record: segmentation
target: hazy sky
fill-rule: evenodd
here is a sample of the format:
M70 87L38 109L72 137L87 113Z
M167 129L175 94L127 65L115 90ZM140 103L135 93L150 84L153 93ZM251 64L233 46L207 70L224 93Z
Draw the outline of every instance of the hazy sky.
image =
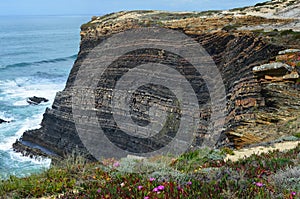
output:
M253 5L259 2L263 2L263 0L0 0L0 15L69 15L84 14L91 15L104 14L124 10L148 9L178 11L197 11L217 9L226 9L245 6L249 5Z

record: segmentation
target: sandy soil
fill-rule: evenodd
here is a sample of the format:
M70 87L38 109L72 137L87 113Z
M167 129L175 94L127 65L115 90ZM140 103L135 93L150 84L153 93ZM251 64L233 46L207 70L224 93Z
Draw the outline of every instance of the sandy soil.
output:
M283 151L292 149L297 147L298 144L300 144L300 141L287 141L289 142L275 143L274 145L265 147L266 146L261 146L250 148L246 148L234 151L234 155L227 155L227 158L226 156L225 161L229 160L236 161L243 158L251 156L253 154L257 154L266 153L275 150Z

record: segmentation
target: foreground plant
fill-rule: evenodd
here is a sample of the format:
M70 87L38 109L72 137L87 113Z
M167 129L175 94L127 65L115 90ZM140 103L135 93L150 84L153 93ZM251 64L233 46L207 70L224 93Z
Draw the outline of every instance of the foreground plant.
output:
M135 198L150 199L155 198L159 199L172 198L178 199L183 198L283 198L295 199L300 197L299 182L299 163L300 145L295 149L285 152L276 151L265 154L257 155L253 155L248 158L235 162L230 161L226 162L219 158L222 155L215 151L211 151L207 150L190 152L175 159L162 157L149 160L143 160L129 161L111 159L96 163L74 162L72 163L68 162L68 166L54 166L48 170L40 174L33 175L26 178L19 178L13 177L0 183L0 198L36 198L44 196L51 196L62 199L71 198ZM128 167L128 162L131 162L130 169L137 169L138 173L127 172L124 168ZM157 166L155 171L153 165Z

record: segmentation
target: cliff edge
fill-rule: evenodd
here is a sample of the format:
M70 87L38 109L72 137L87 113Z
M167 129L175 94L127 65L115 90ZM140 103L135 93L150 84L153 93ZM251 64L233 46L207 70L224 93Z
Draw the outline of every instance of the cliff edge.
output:
M26 131L20 139L13 146L15 150L24 154L43 155L50 156L43 150L32 147L38 145L62 157L74 151L85 154L89 154L82 142L76 129L72 113L72 96L75 92L74 83L78 72L83 62L92 59L88 56L94 47L101 45L106 39L118 33L143 27L160 27L180 31L204 47L212 58L220 72L223 80L226 92L226 118L222 133L215 146L230 146L238 148L257 143L268 142L285 137L294 135L299 132L300 98L299 76L300 60L300 53L298 49L300 45L299 20L298 12L294 11L299 9L299 1L285 1L280 4L276 1L272 1L274 4L284 6L285 12L278 10L271 15L266 16L264 12L260 12L256 9L254 14L248 10L259 8L264 11L271 3L267 3L238 10L222 11L190 12L136 11L127 11L114 13L99 17L93 17L91 21L81 26L81 40L80 51L69 76L65 89L57 94L51 108L47 108L44 114L40 129ZM181 64L180 60L176 59L167 53L162 55L159 51L145 49L140 51L136 59L129 55L121 58L120 63L134 65L150 62L168 63L172 65ZM208 119L210 115L209 100L206 100L207 104L202 105L200 120L197 133L194 137L193 146L201 146L208 127ZM133 143L130 137L120 137L114 134L119 146L125 146L124 150L135 152L142 150ZM95 109L100 108L108 99L104 97L111 93L100 86L96 89ZM104 117L103 127L113 131L116 127L111 122L111 117ZM134 102L138 113L144 107L142 98L136 98ZM161 101L168 101L156 92L148 92L148 97L157 98ZM207 99L206 93L199 89L197 94L200 99ZM158 143L154 142L150 144L144 143L144 147L152 147ZM149 123L147 116L142 115L140 119ZM205 87L203 81L199 88ZM188 74L193 78L195 73ZM171 104L171 108L177 108ZM89 155L90 160L94 158Z

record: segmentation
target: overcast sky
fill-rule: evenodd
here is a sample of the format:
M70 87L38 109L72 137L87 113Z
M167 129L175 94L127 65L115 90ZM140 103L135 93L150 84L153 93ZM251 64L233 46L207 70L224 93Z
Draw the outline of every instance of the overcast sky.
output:
M181 11L201 11L206 10L227 9L251 5L253 5L259 2L264 2L260 0L192 0L0 0L0 15L82 15L80 14L93 15L104 14L124 10L138 10L145 9L158 10Z

